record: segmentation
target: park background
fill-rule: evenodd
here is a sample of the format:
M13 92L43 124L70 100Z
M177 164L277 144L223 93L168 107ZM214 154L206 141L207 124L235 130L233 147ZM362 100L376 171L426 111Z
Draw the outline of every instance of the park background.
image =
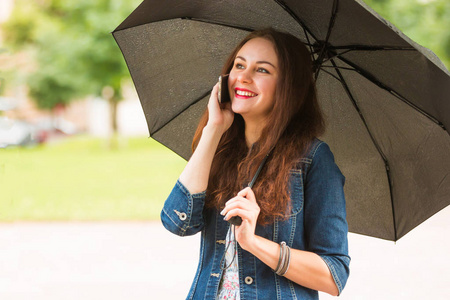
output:
M1 0L0 5L0 299L183 299L193 278L198 258L199 237L177 238L164 231L159 221L159 213L165 199L185 164L184 160L148 137L145 119L123 58L110 33L141 2L120 0L72 1L50 0ZM352 260L352 273L341 299L450 299L450 244L449 239L450 211L447 207L396 243L350 234L349 238ZM450 0L366 0L367 4L418 43L434 51L448 68L450 63Z

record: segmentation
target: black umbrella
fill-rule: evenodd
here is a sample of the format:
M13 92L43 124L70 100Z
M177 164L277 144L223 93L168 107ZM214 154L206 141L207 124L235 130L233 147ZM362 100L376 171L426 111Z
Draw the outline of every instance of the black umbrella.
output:
M432 52L415 43L365 5L362 1L348 0L292 0L288 1L266 0L190 0L146 0L112 33L124 55L145 113L151 137L165 145L186 159L191 155L190 144L199 118L206 106L212 86L216 83L225 59L237 43L252 30L267 27L289 32L303 40L308 46L315 61L319 97L328 123L327 133L322 137L332 148L337 162L345 177L349 231L395 241L450 203L450 79L449 72Z

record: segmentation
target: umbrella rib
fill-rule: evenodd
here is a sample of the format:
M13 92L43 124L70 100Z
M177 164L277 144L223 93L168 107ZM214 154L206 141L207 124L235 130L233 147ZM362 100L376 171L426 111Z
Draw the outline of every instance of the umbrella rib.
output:
M334 56L330 56L326 58L328 59L323 60L321 64L321 66L325 63L332 59L336 57L340 57L343 54L350 52L352 50L347 50L341 53L338 53L340 54L334 52L333 55ZM331 53L331 52L332 51L328 52Z
M195 21L204 23L218 25L241 30L251 32L256 30L252 28L235 25L229 24L228 23L218 22L210 20L198 18L190 17L182 17L179 19L186 20ZM306 45L310 47L310 52L313 53L313 44L310 42L309 37L306 30L302 27L304 31L307 41Z
M311 55L312 58L313 56L313 51L314 53L313 45L310 40L309 37L308 33L304 27L302 27L304 33L307 41L306 45L309 47Z
M413 50L416 51L416 49L412 48L391 47L387 46L369 46L367 47L354 45L352 46L337 46L339 47L330 46L330 50L328 54L328 55L332 53L333 53L333 55L322 61L322 64L329 61L331 59L336 57L340 57L339 58L343 55L353 51L388 51L392 50L397 51L395 50L405 51L409 51ZM346 50L338 54L336 51L331 51L334 50L341 50L344 49ZM315 53L317 52L312 52Z
M178 117L180 115L191 107L196 104L203 99L209 95L212 91L212 89L211 89L200 97L198 98L194 101L188 106L182 110L165 123L164 125L160 127L156 130L151 133L151 135L153 135L160 131L163 128L168 124Z
M183 17L180 19L185 20L195 21L199 22L211 24L223 26L236 29L247 31L249 32L254 31L254 29L237 25L228 24L226 23L209 20L205 19L189 17Z
M342 80L335 75L328 71L324 69L322 69L322 71L328 74L334 78L339 81L340 81ZM324 66L320 67L323 68L323 67ZM331 65L330 67L332 68Z
M358 45L345 45L341 46L331 46L330 48L333 50L343 50L343 49L351 51L368 51L391 50L410 51L414 51L418 50L413 47L390 46L378 46Z
M319 65L316 70L315 75L316 80L317 78L319 73L321 69L320 67L323 63L324 58L325 54L329 52L329 47L328 42L331 35L332 30L334 26L337 15L338 10L339 0L334 0L333 3L332 12L328 27L327 34L325 40L322 44L318 58L314 61L319 63Z
M390 87L380 81L374 76L361 68L347 59L340 56L338 58L355 69L356 71L367 79L388 92L420 113L435 123L439 126L444 130L447 131L443 123L438 120L434 117L410 101Z
M274 0L277 4L285 10L298 24L300 24L304 31L305 30L315 39L313 40L318 40L317 38L311 31L296 14L283 2L285 1L278 0ZM309 43L309 40L308 41Z
M347 94L351 101L354 107L358 113L372 141L377 150L384 162L388 181L391 201L391 206L393 218L394 232L394 237L397 241L397 230L395 213L394 206L392 187L391 181L390 168L388 160L373 136L363 115L359 107L342 74L333 59L331 59L331 63L336 67L335 70L339 77L342 85Z
M357 71L353 68L346 67L330 66L322 65L321 68L331 68L335 69L337 68L342 70L346 70ZM323 71L325 71L324 69Z

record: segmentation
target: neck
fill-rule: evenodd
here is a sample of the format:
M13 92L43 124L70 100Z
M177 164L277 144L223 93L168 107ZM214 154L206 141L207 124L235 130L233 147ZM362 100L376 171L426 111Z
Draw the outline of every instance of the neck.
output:
M262 130L264 127L264 122L247 122L246 120L245 125L245 135L246 143L248 148L251 148L252 145L259 140L260 136L261 136Z

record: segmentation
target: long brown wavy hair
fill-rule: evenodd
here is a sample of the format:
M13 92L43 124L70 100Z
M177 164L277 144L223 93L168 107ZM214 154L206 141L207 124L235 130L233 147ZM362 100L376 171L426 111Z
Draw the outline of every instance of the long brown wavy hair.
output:
M207 190L206 208L214 208L221 210L229 199L233 197L250 182L261 162L268 153L273 149L253 188L260 210L258 224L264 225L272 223L275 217L285 218L290 209L289 184L290 170L295 166L315 137L321 135L325 129L324 119L318 103L310 53L302 42L291 34L280 32L270 28L252 32L240 42L230 55L223 67L222 74L229 74L233 66L236 55L246 42L254 38L263 38L269 40L274 46L279 61L279 74L276 88L274 105L267 122L257 143L248 149L245 140L245 124L241 115L235 114L233 124L223 135L218 146L212 165ZM199 123L191 146L194 152L201 137L202 129L206 126L208 119L208 113L207 108Z

